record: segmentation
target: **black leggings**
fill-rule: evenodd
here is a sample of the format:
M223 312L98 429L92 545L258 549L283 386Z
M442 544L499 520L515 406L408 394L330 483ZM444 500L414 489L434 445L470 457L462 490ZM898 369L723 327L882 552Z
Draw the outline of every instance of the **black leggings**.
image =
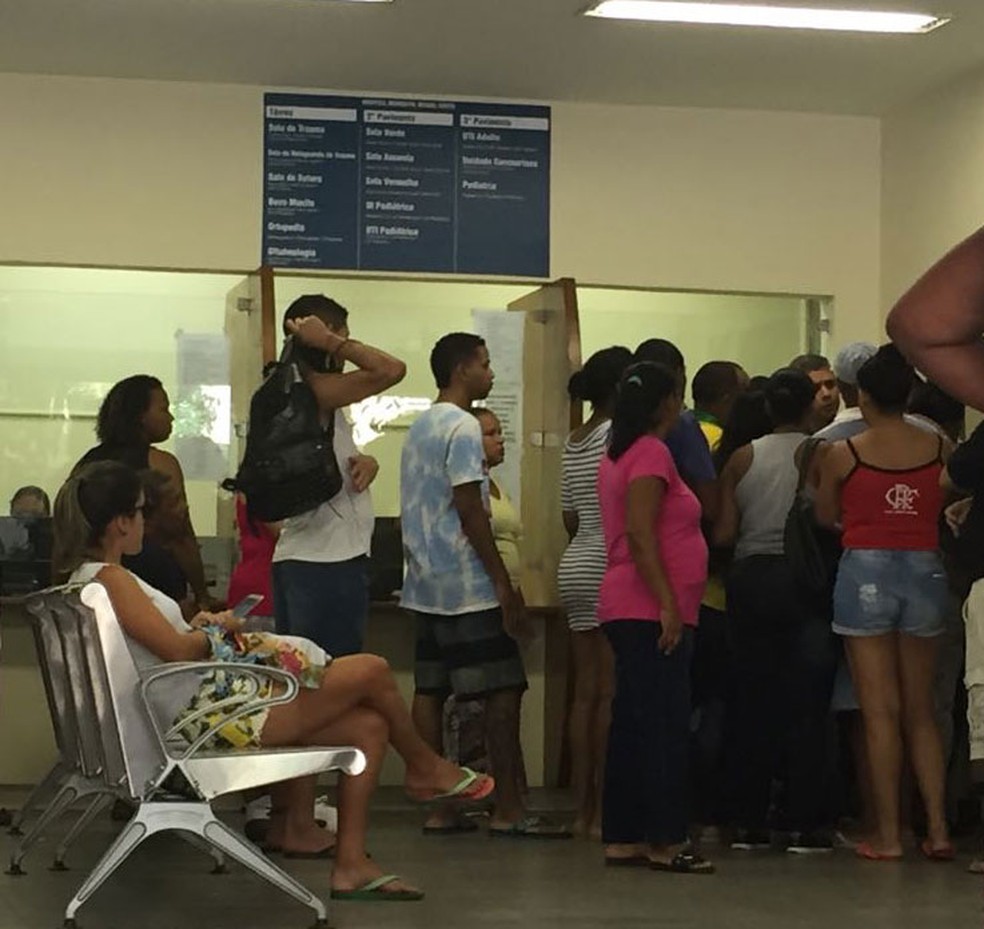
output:
M686 626L679 646L667 657L658 648L661 625L649 621L617 620L602 625L615 654L615 687L604 784L603 837L605 843L669 845L686 842L688 831L687 795L690 705L690 667L694 631Z

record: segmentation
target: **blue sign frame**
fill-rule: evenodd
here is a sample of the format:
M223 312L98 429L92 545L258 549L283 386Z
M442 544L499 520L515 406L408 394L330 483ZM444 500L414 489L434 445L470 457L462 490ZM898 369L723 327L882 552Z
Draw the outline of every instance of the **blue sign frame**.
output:
M477 274L549 277L550 107L427 100L270 93L264 95L263 237L261 263L279 267Z

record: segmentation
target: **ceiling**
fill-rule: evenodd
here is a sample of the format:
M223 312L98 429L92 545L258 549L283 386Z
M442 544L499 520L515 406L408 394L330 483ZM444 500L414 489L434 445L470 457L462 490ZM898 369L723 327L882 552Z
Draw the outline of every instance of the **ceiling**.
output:
M789 110L880 115L938 85L984 65L984 2L977 0L798 0L801 4L953 14L955 21L927 36L883 36L625 23L579 17L588 0L397 0L392 4L351 4L319 0L0 0L0 71L253 84L268 86L541 100Z

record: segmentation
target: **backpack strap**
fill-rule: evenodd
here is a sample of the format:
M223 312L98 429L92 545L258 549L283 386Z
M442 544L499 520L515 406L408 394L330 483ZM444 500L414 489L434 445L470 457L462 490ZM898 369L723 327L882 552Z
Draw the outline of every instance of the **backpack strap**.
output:
M800 494L804 490L811 465L817 450L824 440L814 437L810 437L805 440L801 447L802 451L799 462L799 476L797 488L797 494Z

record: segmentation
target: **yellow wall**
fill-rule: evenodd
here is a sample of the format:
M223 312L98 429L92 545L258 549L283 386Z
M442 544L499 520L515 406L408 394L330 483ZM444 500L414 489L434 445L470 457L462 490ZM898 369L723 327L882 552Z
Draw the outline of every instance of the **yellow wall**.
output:
M959 80L898 110L884 120L883 217L883 307L886 312L900 295L945 252L984 222L984 70Z
M836 297L835 341L876 336L879 328L879 122L874 119L801 114L562 104L554 105L552 185L552 276L572 276L585 283L691 290L826 294ZM260 253L262 88L251 87L0 74L0 124L11 143L0 147L0 175L6 179L0 254L9 260L245 270L257 264Z

